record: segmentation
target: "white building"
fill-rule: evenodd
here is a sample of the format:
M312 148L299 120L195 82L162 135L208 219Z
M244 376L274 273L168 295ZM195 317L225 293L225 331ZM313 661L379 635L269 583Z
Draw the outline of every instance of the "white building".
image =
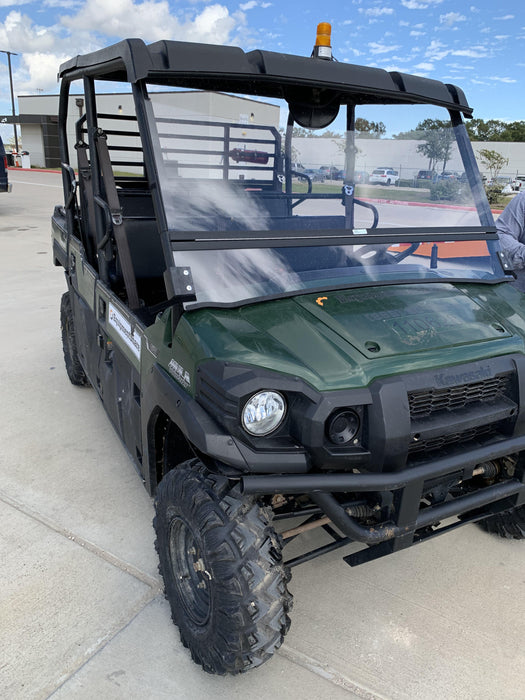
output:
M227 121L238 124L247 124L255 120L257 124L279 127L279 107L266 102L218 93L205 93L197 91L151 93L152 102L160 107L165 107L172 115L190 119L197 118L203 114L213 114L218 121ZM53 168L60 167L60 159L58 135L58 111L59 99L58 95L18 96L19 114L16 121L20 124L22 148L30 154L31 167ZM133 98L130 93L107 93L97 95L97 108L100 113L135 116ZM74 146L76 142L75 124L84 112L84 99L82 95L69 95L67 131L70 153L70 162L75 166ZM7 115L3 118L8 123L12 123L13 118Z

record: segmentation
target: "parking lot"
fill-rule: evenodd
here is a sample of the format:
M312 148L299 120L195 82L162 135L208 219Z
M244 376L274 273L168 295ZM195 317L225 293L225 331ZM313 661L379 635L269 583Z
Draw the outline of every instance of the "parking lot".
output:
M59 326L60 297L65 289L63 270L52 265L49 222L54 204L61 202L61 180L58 174L10 170L13 193L0 195L1 374L2 400L0 483L0 559L3 573L0 591L0 697L4 700L116 698L127 700L177 698L333 699L446 700L524 700L525 656L523 641L523 602L525 590L525 542L501 540L472 525L386 558L352 569L341 559L354 545L295 568L290 586L295 601L290 632L272 661L244 676L212 677L193 664L172 623L159 578L152 525L153 505L92 389L71 386L64 371ZM309 545L322 542L322 533L305 534Z

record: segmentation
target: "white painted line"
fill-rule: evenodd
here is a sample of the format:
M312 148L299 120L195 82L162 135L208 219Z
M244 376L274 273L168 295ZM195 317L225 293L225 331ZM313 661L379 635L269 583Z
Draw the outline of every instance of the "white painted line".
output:
M42 183L33 182L21 181L16 180L10 177L9 180L10 183L22 184L38 186L49 187L53 188L62 189L62 185L53 185Z

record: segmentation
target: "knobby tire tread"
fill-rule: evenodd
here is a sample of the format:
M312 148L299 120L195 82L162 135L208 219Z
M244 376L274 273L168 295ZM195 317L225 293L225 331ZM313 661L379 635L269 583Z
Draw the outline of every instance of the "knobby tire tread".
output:
M156 545L167 598L171 606L173 620L179 628L183 644L190 649L193 660L209 672L222 675L244 672L265 662L281 644L290 624L288 613L292 605L292 597L286 586L289 576L282 562L281 542L269 522L268 514L253 497L242 496L237 486L232 488L227 478L208 472L199 460L193 458L167 474L158 487L154 525L157 534ZM180 602L169 563L167 535L169 528L169 512L200 524L199 545L206 550L206 560L212 576L212 609L209 623L198 629L186 615Z

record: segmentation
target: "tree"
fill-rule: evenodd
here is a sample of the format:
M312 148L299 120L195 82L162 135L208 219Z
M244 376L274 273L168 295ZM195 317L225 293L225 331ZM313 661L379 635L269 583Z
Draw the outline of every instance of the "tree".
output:
M492 141L521 142L525 141L525 121L504 122L500 120L493 119L485 121L481 119L466 120L466 126L469 136L472 141Z
M361 118L357 118L355 121L355 130L358 136L362 138L379 138L386 133L386 127L383 122L377 122L371 121Z
M428 169L432 170L436 167L438 162L443 162L442 170L446 170L446 165L450 157L452 144L455 139L451 127L451 123L445 120L427 119L419 123L416 128L417 132L421 133L421 139L425 141L419 145L416 150L429 159L429 164Z
M481 161L489 171L492 180L494 181L505 166L508 165L509 160L496 151L487 149L481 149L478 153Z
M413 129L405 132L399 132L398 134L394 134L392 138L399 140L421 140L425 137L425 132L417 129Z

